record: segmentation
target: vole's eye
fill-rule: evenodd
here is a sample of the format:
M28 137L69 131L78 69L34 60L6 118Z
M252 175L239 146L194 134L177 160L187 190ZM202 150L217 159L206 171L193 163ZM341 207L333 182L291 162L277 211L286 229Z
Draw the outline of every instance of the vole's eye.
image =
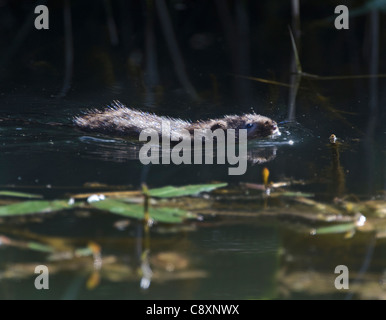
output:
M253 124L251 123L249 123L245 125L245 129L249 129L253 127Z

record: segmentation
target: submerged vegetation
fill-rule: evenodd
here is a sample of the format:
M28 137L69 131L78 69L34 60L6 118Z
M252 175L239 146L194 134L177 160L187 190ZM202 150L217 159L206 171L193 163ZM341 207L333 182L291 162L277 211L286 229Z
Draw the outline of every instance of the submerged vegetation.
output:
M40 195L8 190L1 191L0 222L0 245L44 254L45 258L39 262L49 266L49 270L54 274L75 269L80 270L89 275L83 286L89 290L97 288L103 279L111 281L136 281L145 290L153 282L188 279L197 279L209 276L206 271L194 268L187 255L179 251L159 251L157 243L159 235L194 231L197 227L204 226L212 228L220 224L239 223L247 219L253 223L259 219L270 223L274 222L288 232L310 237L320 237L322 241L328 235L332 236L339 234L341 241L348 241L358 233L374 239L386 238L386 200L353 200L348 197L336 198L332 204L325 203L314 200L315 195L296 190L296 186L306 186L309 182L289 180L274 183L269 181L269 169L262 168L262 184L244 183L239 186L231 186L225 183L198 185L190 185L178 187L168 186L155 189L148 189L144 185L142 191L102 191L74 194L66 199L44 200ZM92 225L92 219L103 213L116 214L118 219L108 220L111 228L121 231L142 225L136 232L143 233L143 244L139 247L142 252L139 256L137 264L129 266L123 263L122 253L111 253L111 242L116 243L113 247L120 246L121 239L95 239L84 237L78 239L70 235L54 236L39 232L21 231L20 224L44 224L58 215L73 216L74 219L85 219ZM19 279L31 277L34 271L34 262L9 264L0 273L0 279ZM284 290L284 286L292 286L291 279L298 279L297 271L287 274L284 265L278 267L275 284L268 290L275 293L270 298L288 294L288 288ZM359 288L352 291L360 297L382 297ZM324 284L318 289L312 288L314 294L324 294L329 291ZM310 290L307 284L301 284L303 290Z

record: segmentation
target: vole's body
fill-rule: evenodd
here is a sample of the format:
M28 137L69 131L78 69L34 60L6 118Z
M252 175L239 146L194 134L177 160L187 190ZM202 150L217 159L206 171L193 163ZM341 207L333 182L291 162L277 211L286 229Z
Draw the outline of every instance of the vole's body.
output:
M116 100L112 106L102 111L98 110L93 110L82 116L79 116L74 119L75 126L85 131L100 133L109 135L134 138L138 138L140 133L146 129L155 129L160 137L162 134L162 123L170 123L170 136L172 140L177 140L187 132L192 137L195 129L209 129L213 131L217 129L236 129L236 139L238 136L238 129L246 129L247 133L248 139L262 138L281 134L275 121L263 116L255 114L245 114L240 116L234 115L229 115L222 118L203 121L192 122L184 120L160 116L126 107Z

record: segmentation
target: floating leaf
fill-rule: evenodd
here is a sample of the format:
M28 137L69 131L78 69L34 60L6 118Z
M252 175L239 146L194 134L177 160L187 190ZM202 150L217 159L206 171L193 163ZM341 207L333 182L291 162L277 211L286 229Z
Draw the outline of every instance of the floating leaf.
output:
M108 211L112 213L132 218L143 219L144 217L144 207L140 205L134 204L130 204L126 203L116 200L108 200L110 199L92 203L91 206L99 209ZM150 216L153 220L161 222L174 223L182 222L184 218L190 217L189 216L188 212L177 208L168 208L163 207L159 208L150 208L149 211Z
M318 229L313 229L311 233L313 235L340 233L348 232L353 230L356 228L356 224L354 223L348 223L344 224L341 224L324 227L316 228Z
M55 251L56 250L52 247L48 245L45 245L40 243L34 242L28 242L27 244L27 248L35 251L46 252L51 253Z
M154 197L166 198L171 197L179 197L183 196L196 195L202 192L209 192L215 189L227 186L227 183L221 183L217 184L210 184L194 185L190 185L179 187L168 186L160 188L149 190L149 196ZM98 194L102 194L110 198L119 198L140 196L143 194L139 191L114 191L112 192L98 192ZM90 196L96 194L95 193L88 193L73 195L72 197L76 199L83 198L87 198Z
M9 216L13 216L29 214L40 213L45 213L57 211L71 208L67 201L58 200L52 201L47 201L41 200L43 201L27 201L8 205L0 207L0 217Z
M310 193L297 192L293 192L287 191L289 192L278 192L277 194L278 196L287 197L306 197L304 198L314 197L314 194Z
M75 251L75 255L76 257L89 256L93 255L92 247L91 249L88 245L88 247L76 249Z
M123 202L116 200L112 200L109 199L105 200L91 203L90 205L95 208L108 211L113 213L116 214L133 218L137 218L140 219L144 217L144 211L143 207L139 205L127 204Z
M209 192L215 189L227 186L227 183L220 183L218 184L211 184L193 185L189 185L180 187L168 186L160 188L154 189L149 190L149 195L152 197L168 198L171 197L179 197L192 195L196 195L202 192Z
M156 221L172 223L182 222L185 218L190 218L193 216L186 211L178 208L172 208L162 207L160 208L150 208L150 217Z
M75 199L82 199L87 198L93 195L98 194L102 194L107 197L112 198L121 198L141 196L141 192L139 191L115 191L105 192L101 191L99 192L85 193L72 195L71 197Z
M0 191L0 196L14 197L25 198L42 198L42 196L40 195L26 193L18 192L3 190L4 191Z

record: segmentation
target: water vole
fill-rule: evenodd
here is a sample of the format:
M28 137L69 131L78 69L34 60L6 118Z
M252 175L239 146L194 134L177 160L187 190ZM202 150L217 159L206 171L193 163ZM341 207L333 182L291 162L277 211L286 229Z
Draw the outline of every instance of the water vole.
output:
M200 120L195 122L179 119L160 116L150 113L126 107L118 101L114 101L113 105L103 110L94 110L88 111L85 115L74 117L74 125L81 130L109 135L134 138L138 138L141 131L148 128L156 130L161 137L162 133L162 122L169 122L171 139L181 137L181 132L187 130L192 137L195 129L209 129L213 131L217 129L235 129L237 138L238 129L246 129L248 139L264 138L270 136L281 135L276 122L269 118L258 114L229 115L216 119Z

